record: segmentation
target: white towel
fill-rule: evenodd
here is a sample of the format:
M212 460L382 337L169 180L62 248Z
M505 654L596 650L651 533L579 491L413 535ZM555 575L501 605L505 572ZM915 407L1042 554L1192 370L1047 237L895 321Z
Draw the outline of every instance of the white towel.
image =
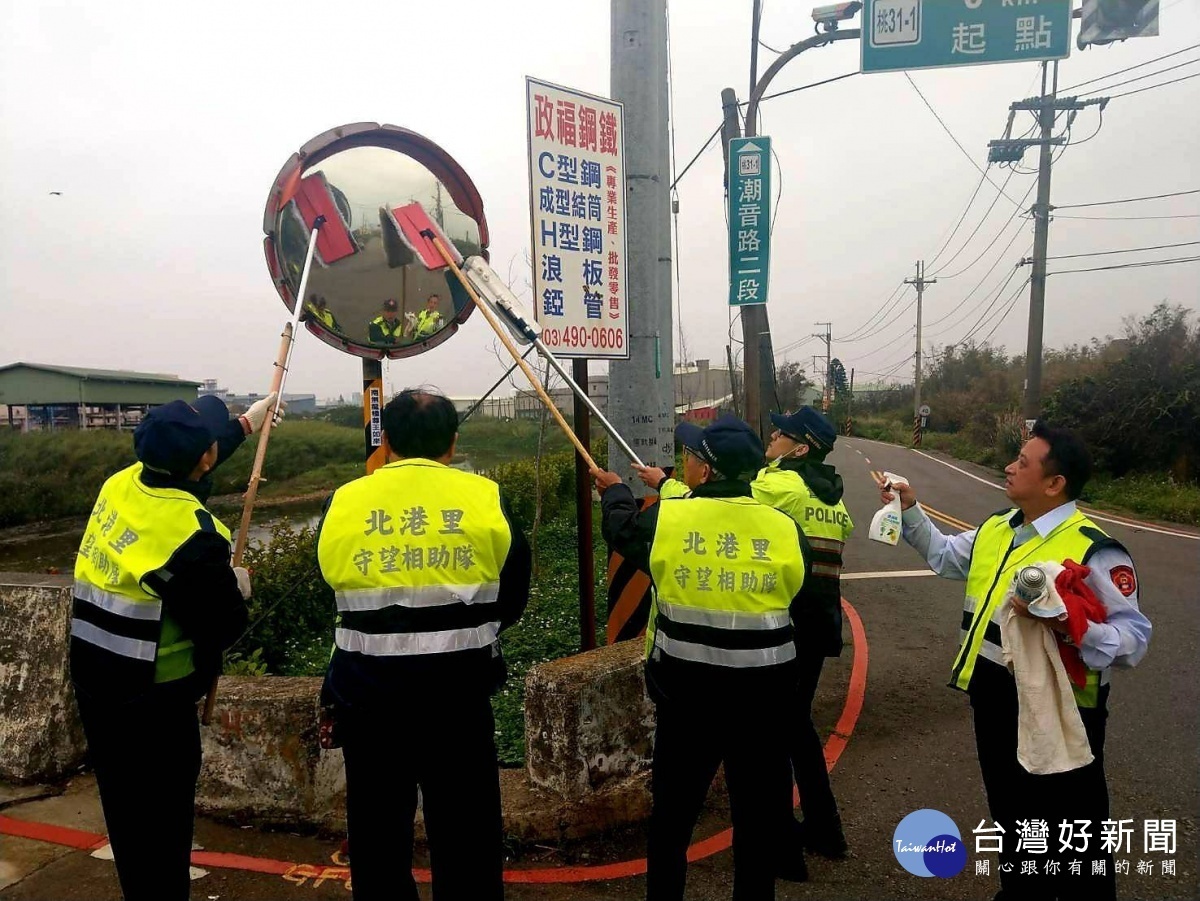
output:
M1011 586L999 612L1000 626L1005 661L1015 678L1018 697L1018 761L1029 773L1037 775L1065 772L1085 766L1094 759L1053 630L1038 620L1020 616L1011 605L1012 590ZM1037 564L1046 573L1049 590L1058 602L1054 581L1064 567L1056 563Z

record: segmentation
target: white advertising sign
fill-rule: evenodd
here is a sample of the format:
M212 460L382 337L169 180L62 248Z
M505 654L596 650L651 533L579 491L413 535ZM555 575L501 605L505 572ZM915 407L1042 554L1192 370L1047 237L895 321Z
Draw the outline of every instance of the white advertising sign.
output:
M626 242L623 110L620 103L527 78L527 115L534 305L543 343L557 355L568 358L629 359L626 280Z

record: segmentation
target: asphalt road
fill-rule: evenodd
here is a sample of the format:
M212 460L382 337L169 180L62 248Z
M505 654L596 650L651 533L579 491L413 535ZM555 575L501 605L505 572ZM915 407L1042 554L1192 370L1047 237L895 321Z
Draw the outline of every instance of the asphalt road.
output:
M988 899L998 890L995 855L976 855L971 831L987 815L966 696L945 686L957 645L963 585L929 576L886 576L923 569L923 560L905 544L892 548L866 540L866 530L879 501L869 470L888 470L908 477L923 503L951 519L974 525L1007 504L994 473L967 464L943 465L944 457L858 439L842 439L833 459L845 478L847 503L858 528L847 549L843 594L862 620L866 639L827 665L817 703L817 723L828 732L843 713L855 659L867 669L861 711L832 774L852 852L851 859L839 862L810 858L811 880L805 884L778 883L779 899ZM1134 819L1134 833L1129 874L1117 876L1122 898L1185 899L1200 897L1196 819L1200 808L1200 691L1194 669L1200 630L1197 590L1200 580L1200 543L1195 532L1165 525L1160 532L1114 522L1098 523L1128 547L1138 567L1142 606L1155 626L1149 654L1137 669L1116 673L1111 694L1106 757L1114 818ZM970 858L966 870L953 879L919 878L903 870L890 851L894 831L901 818L920 808L936 808L953 818L966 840ZM111 864L72 852L0 895L5 899L117 897ZM302 898L349 897L340 878L315 885L314 879L215 869L193 886L193 898ZM329 866L338 844L334 841L240 830L201 821L196 836L209 849ZM644 880L637 878L566 885L509 884L506 896L514 901L643 898ZM561 852L537 850L513 866L585 865L642 856L643 837L635 831ZM691 864L688 898L728 899L731 891L731 854L726 850ZM1176 853L1143 853L1143 820L1176 820ZM715 794L695 837L700 839L727 827L723 799ZM989 860L992 876L975 875L976 859ZM1175 875L1162 875L1162 861L1174 859ZM1153 875L1136 872L1141 860L1153 862Z

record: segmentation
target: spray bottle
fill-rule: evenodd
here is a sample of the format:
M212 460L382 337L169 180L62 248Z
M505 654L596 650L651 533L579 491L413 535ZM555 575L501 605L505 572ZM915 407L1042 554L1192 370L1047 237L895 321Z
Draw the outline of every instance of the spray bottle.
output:
M871 540L894 546L898 543L901 534L902 518L901 501L898 492L893 491L893 500L888 503L875 514L871 522L868 535ZM908 485L908 480L901 476L888 472L884 472L885 488L893 488L897 485Z

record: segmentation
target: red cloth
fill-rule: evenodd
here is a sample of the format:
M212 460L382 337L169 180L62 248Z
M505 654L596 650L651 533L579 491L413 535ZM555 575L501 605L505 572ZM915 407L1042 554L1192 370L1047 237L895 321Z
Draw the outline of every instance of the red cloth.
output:
M1089 622L1105 622L1107 618L1106 608L1085 581L1090 572L1090 568L1068 559L1063 564L1064 568L1055 581L1055 586L1066 607L1068 632L1073 645L1064 644L1060 634L1058 646L1068 677L1075 686L1082 687L1086 684L1087 669L1077 648L1088 628Z

